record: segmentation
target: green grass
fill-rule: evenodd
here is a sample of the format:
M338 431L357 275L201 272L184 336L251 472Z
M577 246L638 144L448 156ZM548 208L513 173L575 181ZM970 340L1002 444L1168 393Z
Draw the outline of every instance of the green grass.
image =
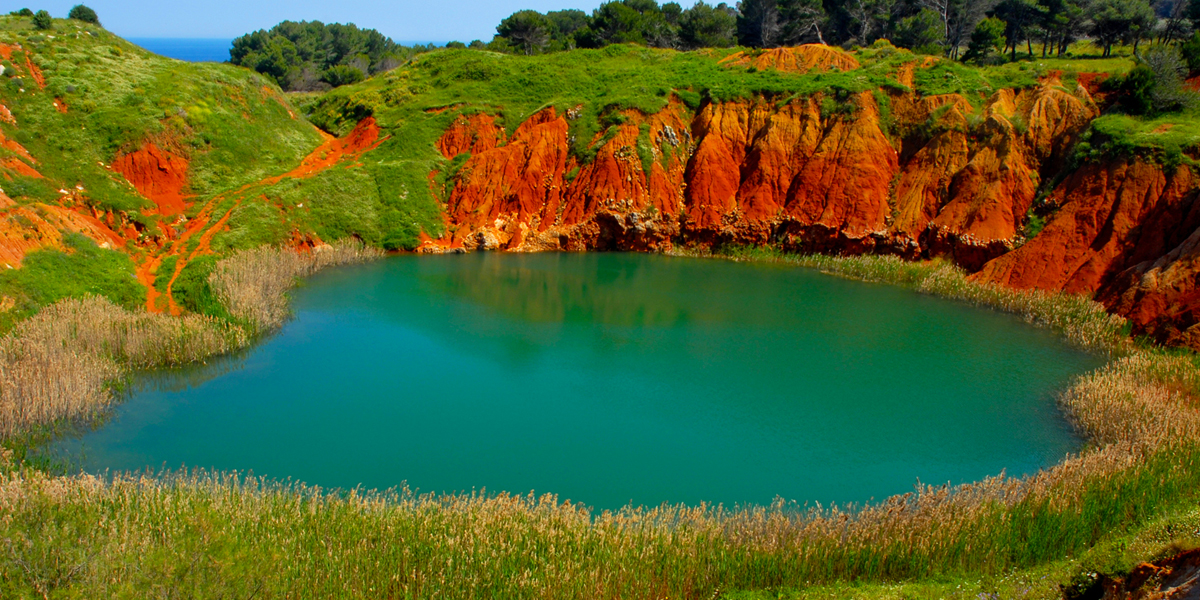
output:
M133 261L123 252L99 248L91 239L79 234L68 233L62 238L66 251L50 249L31 252L25 257L22 268L0 271L0 294L15 300L15 308L0 313L0 331L8 331L17 321L35 313L39 308L66 298L78 298L88 295L101 295L128 309L144 304L146 291L135 279Z
M290 118L287 107L275 99L278 89L253 72L228 65L209 63L187 63L154 55L100 28L75 21L55 20L55 29L47 34L29 30L28 19L0 16L0 42L24 45L47 80L45 91L27 81L24 93L13 93L8 85L0 95L19 121L16 127L5 125L5 133L20 142L40 161L39 170L53 181L82 184L97 207L132 212L147 205L122 178L99 165L110 163L118 152L134 150L146 139L153 139L190 158L190 191L201 199L290 168L319 142L319 136L303 121ZM58 113L51 101L60 97L69 108L66 114ZM17 52L13 57L23 66L25 53Z

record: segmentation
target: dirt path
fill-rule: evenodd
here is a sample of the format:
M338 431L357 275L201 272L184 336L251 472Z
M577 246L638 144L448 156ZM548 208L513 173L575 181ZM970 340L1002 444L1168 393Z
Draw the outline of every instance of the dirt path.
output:
M329 168L346 160L356 158L375 148L387 138L380 138L380 131L374 119L369 117L358 124L351 133L342 138L336 138L320 131L324 141L301 161L300 165L288 172L245 185L233 192L216 196L207 202L179 236L159 252L148 254L136 269L137 280L147 288L146 309L151 312L169 311L173 315L182 314L182 308L176 303L173 293L174 284L187 264L198 257L212 253L211 242L214 236L225 228L234 211L252 192L287 179L301 179L314 176ZM159 292L154 285L159 267L169 257L176 257L174 269L164 292ZM214 212L231 198L234 202L213 221ZM199 239L195 247L188 251L189 241L198 235Z

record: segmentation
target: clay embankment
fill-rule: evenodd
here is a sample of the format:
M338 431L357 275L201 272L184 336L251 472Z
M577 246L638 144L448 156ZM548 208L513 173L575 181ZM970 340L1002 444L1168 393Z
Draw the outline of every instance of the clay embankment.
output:
M1082 166L1048 191L1053 213L1043 232L1027 243L1022 234L1036 197L1063 172L1075 142L1099 111L1090 77L1068 87L1053 73L1029 90L999 90L976 107L959 95L926 96L889 92L890 126L885 123L876 95L865 93L842 98L837 111L820 94L779 105L776 98L705 104L695 113L678 101L654 116L626 111L624 123L598 135L595 159L583 165L568 150L569 123L577 111L542 110L523 123L509 139L488 114L460 115L436 146L448 160L468 151L471 156L453 177L447 199L447 231L441 240L428 240L420 250L435 252L450 247L528 251L563 249L664 250L677 243L777 244L791 251L847 253L893 253L912 259L944 256L977 273L976 280L1016 287L1091 294L1133 322L1135 333L1153 335L1162 342L1200 347L1200 296L1195 276L1200 266L1200 183L1187 167L1170 172L1142 159L1116 159ZM730 57L728 64L799 70L856 68L834 49L805 47Z
M1086 88L1064 90L1053 76L1032 90L1000 90L977 108L958 95L918 97L911 93L893 93L887 100L894 126L885 123L875 94L863 93L835 99L814 95L778 105L776 97L705 105L694 113L678 100L656 115L624 112L625 122L597 136L596 158L583 165L568 150L569 123L576 111L560 113L551 107L531 116L508 139L487 114L459 116L436 145L447 159L469 152L448 193L448 232L443 239L426 243L426 251L448 246L525 250L605 248L666 249L674 243L779 243L791 250L845 252L894 252L913 258L931 254L948 255L972 270L1019 245L1021 229L1044 176L1060 168L1066 151L1098 111ZM781 65L793 70L858 68L852 56L820 45L729 57L727 64Z

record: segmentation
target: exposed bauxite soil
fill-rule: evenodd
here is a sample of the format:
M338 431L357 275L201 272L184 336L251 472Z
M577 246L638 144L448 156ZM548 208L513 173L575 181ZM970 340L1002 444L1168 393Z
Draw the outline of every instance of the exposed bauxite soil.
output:
M479 113L457 117L436 145L446 158L471 153L449 194L447 237L426 243L425 250L456 246L524 250L604 248L664 249L679 241L706 243L782 243L790 249L806 251L887 251L917 257L931 253L950 256L971 270L1013 249L1044 174L1059 169L1065 152L1098 111L1086 88L1064 91L1053 75L1031 90L997 92L978 110L958 95L919 97L911 93L895 93L887 100L898 131L918 131L895 140L883 122L875 94L862 93L839 100L842 109L825 115L821 94L780 104L772 97L704 105L695 113L677 100L654 116L627 110L624 122L608 132L594 159L583 165L568 151L569 116L545 108L520 126L509 141L490 115ZM802 71L858 68L853 57L837 49L813 45L731 56L726 63ZM645 165L638 151L639 128L647 127L653 159ZM983 121L972 128L968 115Z
M188 162L186 158L162 149L153 142L146 142L140 149L129 153L118 155L112 164L112 169L121 174L144 196L154 202L158 214L165 216L172 216L183 212L188 207L184 190L187 178Z
M138 266L136 271L139 282L147 287L146 309L153 312L166 311L177 316L184 311L176 302L173 293L174 284L189 262L200 256L212 254L210 243L213 237L225 228L234 210L247 198L263 187L275 184L287 178L304 178L311 177L334 165L358 156L381 143L380 131L374 119L368 118L360 122L351 133L343 138L337 138L321 133L325 141L301 161L300 165L288 172L246 185L228 194L219 195L206 203L195 217L188 221L185 229L179 236L159 252L151 252ZM169 274L165 291L161 293L153 287L163 260L175 256L174 271ZM311 240L303 238L296 240L298 245L311 245ZM156 157L144 155L142 160L152 165ZM181 165L186 169L186 160L176 157L175 165ZM139 191L159 204L159 201L138 187ZM196 238L196 245L189 249L192 238ZM148 143L143 149L158 147ZM180 181L180 190L186 181ZM225 202L232 199L232 204Z
M695 112L677 100L654 116L629 111L585 165L569 152L569 115L547 108L527 119L509 140L490 114L476 112L456 118L436 145L446 159L470 153L448 195L446 235L440 240L426 240L421 250L435 252L454 247L523 251L600 249L665 250L676 244L779 244L792 251L895 253L913 259L944 256L975 272L975 280L1015 287L1090 294L1133 321L1135 332L1153 335L1163 341L1199 347L1200 297L1195 275L1200 264L1200 208L1193 207L1200 183L1186 166L1168 174L1157 165L1134 159L1114 159L1077 168L1053 188L1048 200L1059 208L1040 235L1025 244L1021 234L1038 193L1066 169L1069 151L1101 110L1094 97L1096 77L1082 77L1070 88L1053 72L1029 90L999 90L977 107L960 95L922 96L907 92L888 93L892 128L885 127L876 95L864 93L841 99L844 110L823 113L821 94L780 104L772 97L703 105ZM801 72L856 69L859 63L841 50L815 45L730 56L725 64ZM638 152L640 129L648 128L653 160L646 166ZM901 69L901 83L912 85L912 69Z

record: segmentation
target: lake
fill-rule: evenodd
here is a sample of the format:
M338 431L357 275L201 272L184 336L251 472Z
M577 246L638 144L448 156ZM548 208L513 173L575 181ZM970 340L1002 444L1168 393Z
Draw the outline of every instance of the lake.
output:
M293 293L295 319L246 353L201 367L146 375L103 427L59 445L89 470L197 467L245 471L327 487L389 488L404 483L419 491L547 492L599 508L670 503L768 504L777 497L804 502L863 502L913 490L915 483L963 483L1003 472L1019 476L1057 462L1082 444L1056 407L1054 393L1103 361L1013 317L893 287L852 281L789 266L620 253L400 256L318 274Z

